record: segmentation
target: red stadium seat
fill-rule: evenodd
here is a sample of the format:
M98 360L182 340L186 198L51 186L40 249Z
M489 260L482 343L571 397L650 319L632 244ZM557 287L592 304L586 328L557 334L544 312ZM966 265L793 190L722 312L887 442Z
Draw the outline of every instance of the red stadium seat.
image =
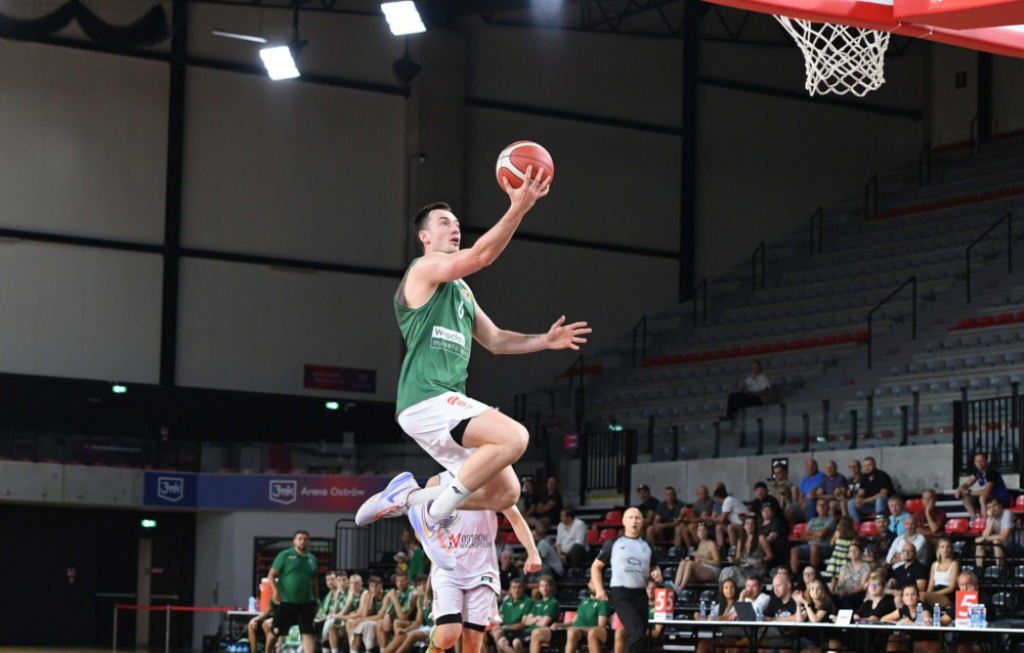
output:
M743 351L740 347L735 347L728 350L728 356L733 358L743 356Z
M705 361L712 360L713 356L713 352L709 351L703 351L698 356L698 360L702 362Z
M698 354L693 352L684 355L684 363L690 363L698 361Z
M757 347L751 345L743 348L742 355L745 356L751 356L757 354Z
M713 353L713 358L717 360L723 359L728 357L728 352L724 349L718 349Z
M1024 493L1023 495L1018 496L1014 504L1011 506L1010 511L1014 513L1024 513Z
M877 438L891 438L894 436L894 432L891 430L882 430L877 433Z
M671 364L676 365L676 364L680 364L684 362L684 356L680 354L676 354L671 357Z
M961 518L955 518L947 520L945 528L945 534L952 536L964 536L968 529L968 520Z
M649 357L643 360L643 366L652 366L656 364L657 359L653 357Z
M793 525L792 526L789 535L789 540L794 541L799 540L803 533L807 527L807 523L798 523Z
M670 357L668 356L662 356L657 359L656 364L659 365L666 365L670 363Z
M499 520L498 525L498 530L510 530L512 527L510 521L506 517L502 516Z
M759 354L767 354L771 353L772 347L770 344L763 344L758 347L756 353Z
M787 346L788 350L798 350L804 348L804 344L802 340L796 340L789 342Z
M821 346L831 346L837 344L837 337L833 335L827 335L822 338L821 342Z
M576 611L566 611L563 616L562 623L571 625L576 617L577 613Z
M924 427L920 429L920 434L923 435L934 435L936 430L932 427Z
M860 526L859 533L861 537L872 537L878 534L878 530L876 525L875 525L874 521L863 521Z
M905 512L913 516L917 512L923 508L923 499L908 499L905 503L904 508Z
M1007 313L997 315L996 320L996 324L999 325L1011 324L1014 322L1014 318L1013 314Z
M1024 322L1024 311L1021 311L1016 314L1015 318L1015 322Z
M783 352L787 350L787 344L784 342L780 342L772 345L772 352Z
M843 344L849 343L853 341L853 336L849 333L843 333L838 336L838 343Z
M859 331L854 334L854 340L857 342L866 342L869 337L869 333L866 331Z
M617 536L617 531L613 528L605 528L600 531L599 543L603 544L603 543L613 539Z
M812 348L817 347L821 345L821 339L815 337L807 339L804 343L804 348Z
M977 321L977 326L980 328L993 326L995 323L995 318L992 316L981 316Z
M611 626L614 631L620 630L624 627L617 613L613 613L612 621Z
M987 519L983 517L978 517L971 521L970 525L965 535L969 537L975 537L980 536L985 529L987 521Z
M588 537L588 544L593 546L600 544L600 532L597 528L592 528L587 531Z
M962 318L958 323L956 329L960 330L963 329L969 329L976 328L978 325L974 318Z
M622 511L615 510L607 512L603 521L594 523L593 526L600 527L613 527L622 525L622 519L623 515Z

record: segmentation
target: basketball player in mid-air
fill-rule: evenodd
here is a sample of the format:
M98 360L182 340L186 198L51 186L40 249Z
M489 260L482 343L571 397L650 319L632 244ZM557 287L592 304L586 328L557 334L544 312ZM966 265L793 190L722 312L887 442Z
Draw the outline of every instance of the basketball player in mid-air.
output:
M515 505L521 487L511 465L518 461L528 443L529 434L519 422L464 394L472 339L494 354L523 354L549 349L578 349L591 331L584 321L567 325L562 315L545 334L527 335L499 329L482 310L463 278L488 267L503 252L526 213L549 192L551 178L528 167L522 185L514 190L506 179L502 181L512 203L505 215L470 248L461 250L461 225L447 204L435 203L422 208L415 217L415 227L425 254L411 263L394 298L396 316L408 350L403 363L398 387L397 420L404 431L450 473L450 481L421 490L410 472L394 477L385 490L366 501L357 513L356 522L361 525L406 513L429 558L442 569L453 570L456 566L448 531L457 516L455 509L503 511Z

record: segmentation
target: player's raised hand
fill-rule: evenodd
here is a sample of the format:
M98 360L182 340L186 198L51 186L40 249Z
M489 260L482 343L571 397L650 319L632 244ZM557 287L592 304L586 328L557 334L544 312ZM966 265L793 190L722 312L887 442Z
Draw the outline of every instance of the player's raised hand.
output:
M502 183L511 200L512 205L524 211L529 211L537 200L547 195L549 191L552 178L549 174L545 179L543 168L538 168L535 173L532 165L527 167L525 174L526 178L519 188L513 188L507 178L502 177Z
M556 350L568 348L575 350L579 350L579 345L587 343L587 339L582 336L592 333L592 329L587 327L587 322L581 322L565 325L565 316L563 315L552 325L547 334L548 349Z

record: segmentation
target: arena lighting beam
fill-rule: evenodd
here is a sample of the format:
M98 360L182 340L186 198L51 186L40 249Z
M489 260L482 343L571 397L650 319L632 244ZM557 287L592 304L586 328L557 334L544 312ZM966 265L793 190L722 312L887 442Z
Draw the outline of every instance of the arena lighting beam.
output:
M410 0L400 0L402 1L382 3L381 7L393 35L400 36L425 32L426 28L424 24L414 1Z

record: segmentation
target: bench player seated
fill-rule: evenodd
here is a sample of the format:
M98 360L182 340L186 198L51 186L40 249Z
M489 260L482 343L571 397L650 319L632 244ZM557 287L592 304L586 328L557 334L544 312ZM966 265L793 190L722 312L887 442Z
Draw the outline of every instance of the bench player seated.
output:
M545 645L555 646L559 648L564 647L565 653L575 653L581 641L586 642L588 634L591 629L603 629L607 627L611 612L609 601L596 599L592 582L588 582L589 598L585 599L577 606L576 615L571 624L567 623L555 623L548 627L540 627L533 631L530 640L530 653L540 653Z
M610 628L591 628L588 633L588 645L589 653L601 653L604 646L607 642L609 631L614 632L614 653L625 653L627 641L627 634L625 628L614 630ZM649 603L648 618L649 622L648 635L652 644L661 638L664 630L664 624L654 623L654 599L655 589L659 585L651 579L646 587Z

